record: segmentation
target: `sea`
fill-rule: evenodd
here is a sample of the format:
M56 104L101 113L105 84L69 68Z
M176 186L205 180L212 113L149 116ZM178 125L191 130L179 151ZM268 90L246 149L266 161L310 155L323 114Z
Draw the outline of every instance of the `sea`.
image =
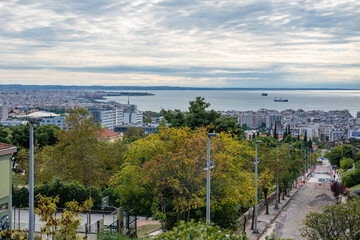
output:
M205 101L211 104L209 108L219 111L235 110L238 111L256 111L263 108L268 109L272 109L280 111L287 109L302 109L306 111L311 110L322 110L326 111L333 110L342 110L347 109L354 117L360 109L360 90L264 90L173 90L152 90L150 91L126 91L129 92L145 92L155 94L151 96L121 96L107 97L105 101L114 101L125 104L130 100L130 104L134 104L138 106L138 110L143 111L152 111L159 112L161 109L170 110L178 109L184 111L188 110L189 102L194 100L199 96L205 98ZM275 97L284 99L288 99L288 102L274 102ZM266 92L269 96L260 96Z

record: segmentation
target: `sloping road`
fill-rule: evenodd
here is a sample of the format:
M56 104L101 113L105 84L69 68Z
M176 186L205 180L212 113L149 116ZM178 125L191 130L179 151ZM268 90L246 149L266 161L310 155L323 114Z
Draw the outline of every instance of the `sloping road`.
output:
M326 206L333 204L335 202L330 189L330 181L332 174L330 163L326 160L325 160L323 165L316 168L305 185L301 187L297 193L267 230L260 239L265 239L265 236L270 235L273 233L278 237L285 238L297 239L301 240L306 238L301 237L300 229L302 226L303 221L308 213L313 212L320 212Z

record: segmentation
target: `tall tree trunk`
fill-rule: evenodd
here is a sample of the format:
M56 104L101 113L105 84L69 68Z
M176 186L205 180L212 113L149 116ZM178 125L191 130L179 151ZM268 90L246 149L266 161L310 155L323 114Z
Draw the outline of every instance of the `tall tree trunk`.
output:
M279 187L278 198L278 203L280 203L281 197L281 193L282 189L280 188Z
M268 195L267 197L268 191L268 189L266 188L263 190L265 198L266 213L267 214L269 214L268 199Z
M283 192L282 200L285 200L286 191L286 187L285 189L284 187Z

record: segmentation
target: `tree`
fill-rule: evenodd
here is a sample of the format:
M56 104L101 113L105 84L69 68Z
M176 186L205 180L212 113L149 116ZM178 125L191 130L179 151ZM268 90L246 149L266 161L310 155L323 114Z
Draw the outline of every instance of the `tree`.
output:
M179 110L162 110L161 112L167 122L171 124L171 127L177 128L186 127L193 129L204 127L210 127L210 131L215 130L213 131L219 132L226 131L230 131L235 134L241 138L245 137L244 136L244 130L239 126L235 117L227 117L223 116L219 113L214 110L206 110L210 105L210 103L205 102L205 98L201 97L196 97L195 101L190 101L189 112L182 112Z
M352 157L352 146L350 145L339 145L326 154L326 156L329 160L332 165L335 165L340 166L340 160L344 158L345 157Z
M121 206L128 210L134 209L139 213L154 217L162 221L163 227L168 229L181 220L187 221L204 219L206 202L206 173L203 169L207 159L207 131L203 128L192 130L188 128L177 129L173 128L163 128L158 133L133 143L132 148L127 155L127 160L124 164L122 170L112 179L112 183L119 193ZM212 158L215 162L215 167L211 172L212 188L211 211L214 216L214 221L221 226L226 227L234 226L239 216L240 206L245 205L253 201L254 187L252 175L243 170L248 159L253 159L254 151L244 142L240 142L233 139L230 134L222 133L218 137L211 140Z
M277 125L275 122L274 133L273 135L274 139L278 139L277 129Z
M38 203L38 208L34 209L36 214L40 215L40 220L46 223L41 228L41 233L46 235L47 237L51 236L55 240L80 239L80 236L77 235L77 229L80 227L81 221L80 213L87 209L91 207L92 203L91 199L86 201L81 207L76 201L66 202L66 207L60 217L56 217L57 211L57 204L59 199L56 196L55 198L49 197L45 197L41 195L37 195Z
M36 128L34 132L34 139L35 139L37 144L39 144L39 147L42 147L50 145L50 146L55 144L57 141L56 132L60 130L60 127L50 124L45 124L47 125L43 125Z
M110 178L116 172L123 162L124 153L126 146L124 142L120 141L113 143L101 140L98 135L99 128L84 108L70 110L70 115L66 118L67 124L65 128L57 132L58 142L53 146L47 146L35 155L35 167L36 181L39 183L48 183L52 178L57 177L66 181L77 181L89 187L91 175L91 184L94 186L103 187L107 186Z
M143 138L147 136L144 132L142 128L133 127L129 127L126 132L125 135L126 139L130 142L133 142L139 139Z
M345 157L340 161L340 167L346 171L347 169L348 171L348 169L353 167L353 162L355 161L351 158Z
M310 213L304 221L304 226L301 230L303 238L304 237L311 240L323 240L352 239L360 239L360 220L359 216L360 208L360 198L354 198L353 200L349 200L344 204L338 204L330 206L325 207L323 213Z
M308 146L307 143L307 131L305 131L304 137L303 142L304 140L304 146L307 147Z
M8 129L4 127L0 126L0 142L4 143L11 144L11 138L10 140L11 134L10 135L11 131Z

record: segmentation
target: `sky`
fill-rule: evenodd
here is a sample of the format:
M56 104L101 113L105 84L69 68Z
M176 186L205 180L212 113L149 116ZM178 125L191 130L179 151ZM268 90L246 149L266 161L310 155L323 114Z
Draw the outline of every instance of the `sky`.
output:
M85 0L0 0L0 84L79 85L130 86L237 87L294 87L360 88L360 0L304 0L300 1L284 0Z

